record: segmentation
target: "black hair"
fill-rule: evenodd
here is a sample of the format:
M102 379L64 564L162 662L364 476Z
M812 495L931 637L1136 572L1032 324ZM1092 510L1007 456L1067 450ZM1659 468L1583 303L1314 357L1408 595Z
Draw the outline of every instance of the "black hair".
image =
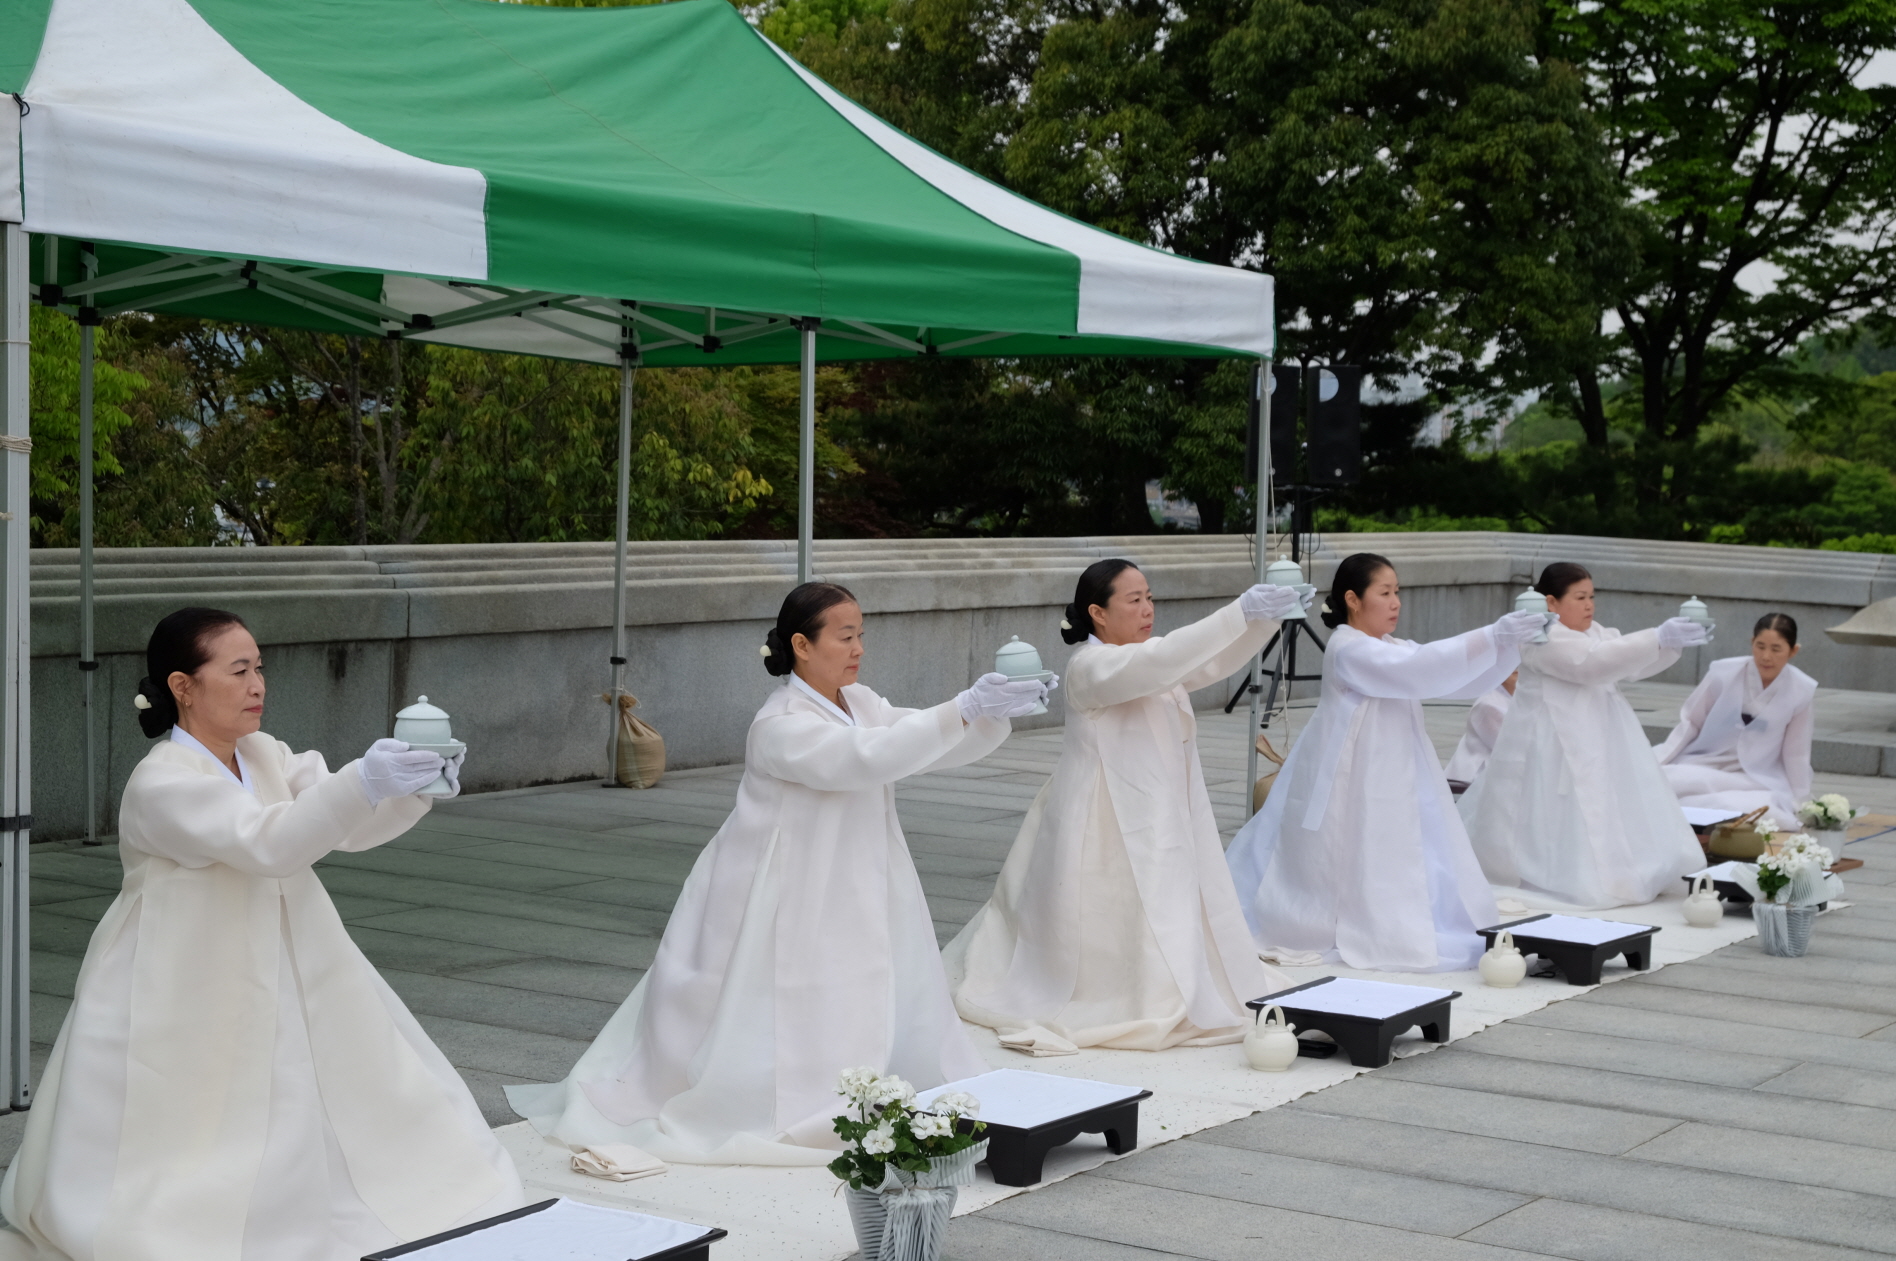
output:
M775 625L767 632L765 642L768 652L764 658L765 669L773 676L785 676L792 672L795 662L793 638L800 633L812 642L818 638L828 610L840 604L857 602L853 593L841 585L824 582L811 582L799 585L787 595L779 611Z
M146 653L147 675L139 683L139 693L149 706L138 710L139 725L148 739L161 737L177 724L179 715L176 700L168 681L173 673L195 674L209 659L209 641L231 626L248 627L240 616L228 611L199 607L186 607L169 614L157 623L148 641Z
M1584 566L1571 562L1555 562L1545 567L1533 589L1543 595L1557 600L1562 599L1570 588L1582 581L1592 581L1592 575Z
M1085 569L1076 584L1074 599L1065 609L1061 637L1066 644L1079 644L1095 631L1089 610L1093 606L1107 607L1116 581L1125 570L1139 570L1134 562L1120 557L1096 561Z
M1326 626L1333 629L1347 622L1349 614L1346 593L1354 593L1359 599L1363 598L1368 587L1383 569L1395 570L1393 564L1384 556L1368 553L1356 553L1347 557L1338 565L1321 617Z
M1787 641L1790 647L1794 648L1798 645L1797 625L1794 619L1782 612L1771 612L1761 617L1754 626L1752 638L1768 630L1777 632Z

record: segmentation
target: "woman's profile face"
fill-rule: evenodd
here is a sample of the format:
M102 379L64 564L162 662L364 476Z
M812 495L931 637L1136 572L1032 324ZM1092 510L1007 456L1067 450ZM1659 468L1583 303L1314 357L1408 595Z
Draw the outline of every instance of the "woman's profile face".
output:
M1401 605L1398 576L1392 567L1383 567L1376 572L1360 596L1354 591L1345 591L1349 626L1377 638L1393 634L1399 620Z
M1752 658L1762 681L1767 684L1771 683L1798 653L1800 648L1789 643L1782 633L1773 629L1767 629L1758 633L1751 642Z
M858 682L859 665L864 653L862 612L858 603L847 601L825 610L815 640L800 633L793 636L791 645L796 657L795 670L806 683L823 695L834 698L844 686Z
M1151 637L1155 620L1155 605L1148 581L1137 568L1128 568L1115 577L1107 603L1090 605L1088 611L1094 627L1094 634L1104 643L1118 645L1143 643Z
M206 645L208 660L194 673L173 672L168 681L179 706L180 726L199 739L228 743L260 730L264 707L265 689L260 650L249 630L234 624L215 634Z
M1595 589L1591 579L1581 579L1569 587L1563 595L1557 598L1552 596L1546 596L1548 610L1557 615L1559 622L1570 630L1585 632L1592 626L1594 619Z

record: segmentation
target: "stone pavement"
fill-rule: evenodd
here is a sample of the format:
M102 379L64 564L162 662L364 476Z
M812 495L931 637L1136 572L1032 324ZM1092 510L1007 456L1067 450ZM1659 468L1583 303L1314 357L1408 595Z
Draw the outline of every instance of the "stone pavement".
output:
M1597 991L1253 1118L1203 1132L954 1222L951 1257L1256 1257L1267 1250L1327 1258L1378 1246L1425 1258L1527 1254L1588 1258L1691 1256L1802 1258L1896 1253L1896 840L1854 844L1869 865L1849 878L1855 907L1820 919L1810 958L1769 960L1749 944ZM492 1124L512 1122L500 1086L561 1076L647 967L684 874L733 804L738 767L679 772L645 793L588 786L483 795L445 804L405 838L369 853L333 856L318 867L354 937L468 1081ZM986 898L1026 807L1058 757L1059 730L1021 733L984 762L901 784L897 800L941 939L946 941ZM120 882L115 849L39 846L34 851L34 1037L42 1061L63 1016L86 939ZM1200 715L1207 779L1227 835L1243 817L1243 720ZM1821 775L1819 786L1883 813L1896 813L1896 780ZM1464 706L1428 705L1428 728L1445 755L1459 735ZM23 1118L0 1118L0 1153L10 1157Z

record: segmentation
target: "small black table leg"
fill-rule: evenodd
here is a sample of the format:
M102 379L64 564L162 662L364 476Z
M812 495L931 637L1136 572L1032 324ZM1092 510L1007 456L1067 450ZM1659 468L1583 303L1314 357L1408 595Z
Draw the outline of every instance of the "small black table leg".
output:
M1037 1144L1011 1143L999 1151L991 1146L986 1158L989 1169L997 1184L1012 1187L1031 1186L1041 1181L1042 1170L1048 1149Z
M1122 1155L1135 1150L1138 1145L1138 1101L1134 1100L1103 1115L1101 1129L1109 1151L1116 1155Z
M1630 968L1634 970L1647 970L1649 966L1649 957L1650 949L1649 945L1638 949L1630 949L1624 952L1624 956Z
M1428 1041L1440 1044L1447 1041L1446 1030L1446 1020L1439 1020L1434 1022L1423 1024L1419 1026L1422 1038Z

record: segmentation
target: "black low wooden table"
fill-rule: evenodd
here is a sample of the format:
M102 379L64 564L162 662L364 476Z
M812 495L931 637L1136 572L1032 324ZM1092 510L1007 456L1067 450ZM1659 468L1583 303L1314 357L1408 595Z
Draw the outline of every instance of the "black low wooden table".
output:
M576 1252L558 1242L557 1218L539 1216L564 1204L561 1213L574 1212L595 1220L599 1214L617 1214L627 1219L627 1240L655 1230L674 1240L641 1250L637 1243L599 1245L610 1251L588 1252L586 1261L684 1261L709 1261L711 1244L726 1237L727 1231L616 1209L609 1209L551 1198L529 1206L366 1256L362 1261L387 1261L431 1250L415 1261L454 1261L454 1242L469 1236L498 1229L508 1232L508 1242L521 1248L523 1255L540 1251L577 1260Z
M1352 1064L1359 1067L1382 1067L1390 1062L1394 1037L1418 1026L1424 1039L1439 1043L1448 1040L1452 999L1463 996L1457 991L1347 978L1328 977L1247 1002L1247 1007L1259 1012L1276 1005L1301 1032L1319 1031L1328 1034L1349 1057ZM1300 1043L1300 1055L1323 1055L1317 1047Z
M1102 1133L1109 1151L1120 1156L1138 1148L1138 1106L1152 1091L1047 1073L1007 1069L952 1083L920 1095L918 1102L924 1108L935 1095L950 1091L967 1092L983 1102L978 1118L987 1126L981 1135L989 1141L985 1163L999 1186L1031 1186L1040 1182L1047 1153L1085 1133Z
M1554 967L1574 986L1599 984L1605 962L1622 954L1634 971L1650 968L1652 936L1661 929L1655 926L1563 916L1556 914L1542 914L1478 930L1491 949L1497 934L1507 930L1522 953L1538 955Z

